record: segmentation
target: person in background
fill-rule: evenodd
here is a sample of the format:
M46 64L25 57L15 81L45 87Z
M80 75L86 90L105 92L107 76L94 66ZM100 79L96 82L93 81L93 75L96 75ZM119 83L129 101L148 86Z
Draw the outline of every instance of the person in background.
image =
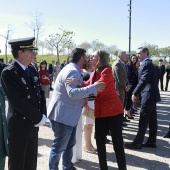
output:
M154 78L157 76L155 67L149 58L149 52L148 48L143 47L139 47L137 53L138 57L141 62L142 62L140 66L138 83L132 94L132 101L135 102L137 101L137 96L140 95L141 99L141 106L140 113L139 126L137 134L133 142L129 143L125 143L125 147L129 149L140 149L143 147L149 147L154 148L156 147L157 127L157 120L156 103L160 101L160 95L159 90L157 84L157 79ZM149 136L146 142L143 144L144 139L147 127L148 125L149 127Z
M109 55L106 51L100 50L99 50L95 52L94 51L92 59L93 58L94 71L91 75L89 80L85 82L82 83L82 87L84 87L90 84L92 84L96 82L104 82L106 86L103 91L98 92L98 94L95 98L95 125L96 141L98 156L99 160L100 170L108 170L107 162L106 157L106 152L105 139L109 128L111 134L113 145L114 150L116 155L117 162L119 170L127 170L126 166L125 151L124 153L123 142L122 130L123 108L121 102L117 93L115 89L114 82L114 78L112 74L112 69L111 69L109 61L110 61ZM79 82L75 79L71 81L74 84L79 84Z
M165 72L165 65L163 65L163 61L164 60L160 59L158 65L157 67L156 65L158 79L158 86L159 84L159 80L160 82L160 86L162 91L164 91L163 86L163 79Z
M167 133L163 138L170 138L170 122L169 124L169 129Z
M83 115L84 129L84 139L85 143L83 147L83 149L85 152L92 153L96 153L96 149L93 145L91 140L93 128L94 122L94 120L88 117L84 116ZM87 81L90 77L90 75L93 71L94 69L92 59L92 55L88 55L87 58L87 62L85 70L84 68L82 73L83 77L83 81ZM92 109L94 109L94 100L95 100L94 96L90 96L89 98L88 96L88 106Z
M50 86L49 86L51 78L52 79L51 75L52 76L47 69L47 62L44 60L40 62L40 70L38 72L40 80L40 82L42 87L42 91L43 90L45 94L45 98L49 98L50 94Z
M0 82L0 170L4 170L5 166L5 159L7 155L8 157L8 152L7 139L8 135L7 128L6 116L5 107L5 96L4 92L2 88L1 81ZM6 65L2 63L0 63L0 76L2 71L6 66Z
M54 84L58 75L61 70L61 69L59 65L59 61L57 61L55 66L54 67Z
M41 88L41 86L37 80L35 72L28 68L28 66L31 62L33 55L33 51L38 49L33 44L35 37L28 37L30 38L25 38L10 40L8 42L11 46L12 51L11 51L14 58L14 62L3 70L2 73L1 81L3 89L7 97L9 106L8 111L7 117L8 133L9 136L8 141L9 150L8 169L11 170L36 170L37 164L38 142L38 136L39 126L41 126L45 123L46 119L46 102L44 97L44 93Z
M34 50L33 55L30 65L31 66L34 68L37 73L38 73L37 60L36 56L37 54Z
M168 62L168 65L166 69L166 82L165 91L169 90L168 89L168 87L170 76L170 62Z
M127 72L125 67L125 63L129 62L128 61L128 56L125 51L120 51L118 54L118 59L114 62L112 66L112 70L114 78L115 83L115 87L119 95L119 97L121 101L123 108L124 108L125 92L128 92L130 90L130 86L128 86L128 79ZM123 120L123 126L126 126L126 117L124 117Z
M53 90L52 85L53 80L54 70L55 61L53 60L52 59L51 64L49 64L48 70L50 74L50 78L51 77L49 85L50 85L50 90Z
M128 64L128 78L131 85L131 87L129 91L127 93L126 91L125 104L125 114L129 119L133 119L132 113L133 114L134 114L136 110L134 110L133 105L133 103L131 99L132 93L136 86L138 82L138 72L136 66L136 64L138 60L137 56L134 53L130 58L130 60Z
M84 98L85 98L92 94L97 95L97 91L102 91L106 85L103 83L97 82L93 85L82 88L78 85L69 85L66 80L67 78L71 78L75 77L79 80L81 85L83 80L81 74L81 69L83 69L86 62L86 51L81 48L75 48L71 53L69 57L69 64L63 68L58 76L54 85L54 90L53 95L50 102L47 110L48 114L47 114L51 124L52 129L54 133L54 138L53 143L51 149L49 161L49 170L58 170L58 167L61 155L62 155L62 163L63 169L67 169L74 170L76 169L71 161L73 154L73 147L76 143L76 130L78 121L80 117L82 110L83 105L84 107Z
M60 69L62 70L66 65L66 60L64 58L62 62L60 65Z

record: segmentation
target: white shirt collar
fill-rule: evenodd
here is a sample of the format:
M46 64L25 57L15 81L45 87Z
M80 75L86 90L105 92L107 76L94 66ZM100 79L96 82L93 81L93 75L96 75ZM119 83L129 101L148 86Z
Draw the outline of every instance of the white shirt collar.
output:
M145 58L142 62L142 64L147 60L150 58Z
M22 68L24 70L24 72L27 67L25 67L22 63L21 64L18 60L14 59Z

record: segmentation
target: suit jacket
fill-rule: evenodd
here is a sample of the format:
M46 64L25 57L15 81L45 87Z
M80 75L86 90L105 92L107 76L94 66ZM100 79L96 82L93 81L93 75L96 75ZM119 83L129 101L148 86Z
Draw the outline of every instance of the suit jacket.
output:
M157 71L157 75L159 79L160 78L164 76L165 72L165 65L161 65L163 66L156 66Z
M166 76L170 77L170 76L167 75L170 75L170 66L168 65L166 69L166 74L167 72Z
M141 104L151 102L155 102L155 103L160 101L160 95L157 83L156 75L156 71L155 67L152 62L148 59L143 62L139 70L139 78L138 83L136 87L133 92L134 95L136 96L140 94L141 94Z
M82 84L84 86L91 84L92 84L97 81L106 83L105 84L105 88L102 92L98 92L98 94L95 98L95 117L97 118L115 116L123 113L123 109L122 104L119 98L115 89L114 80L112 73L112 71L110 68L106 68L99 72L95 72L91 73L90 79Z
M112 70L115 82L115 87L118 92L119 92L119 96L122 103L123 104L124 104L125 90L127 82L128 84L127 74L125 68L122 64L118 58L113 64L112 66Z
M48 70L50 74L53 74L54 73L54 69L52 64L49 64Z
M7 118L9 137L13 136L13 137L17 136L17 137L21 136L28 137L28 138L34 134L38 129L34 125L39 123L40 122L42 118L42 114L46 114L46 102L44 97L44 93L41 88L39 81L34 68L29 67L30 73L30 77L28 77L26 73L17 62L14 62L14 63L8 66L3 70L2 75L1 82L2 80L2 86L5 92L8 99L9 106Z
M0 88L0 160L6 156L8 155L7 136L8 138L7 127L6 117L5 110L5 97L1 87Z
M82 79L81 72L80 68L75 64L71 63L67 65L62 69L57 77L54 87L53 95L49 104L47 111L47 115L50 119L73 127L76 126L80 117L84 103L84 98L85 98L92 94L97 95L97 93L95 85L88 86L84 88L78 88L78 87L74 85L70 85L66 84L66 79L75 76L80 82L84 81Z

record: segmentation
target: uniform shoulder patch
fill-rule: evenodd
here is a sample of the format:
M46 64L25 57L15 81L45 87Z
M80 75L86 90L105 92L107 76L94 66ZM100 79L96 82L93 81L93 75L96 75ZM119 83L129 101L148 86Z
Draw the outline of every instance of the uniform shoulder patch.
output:
M8 70L10 70L14 68L14 65L10 65L5 68Z

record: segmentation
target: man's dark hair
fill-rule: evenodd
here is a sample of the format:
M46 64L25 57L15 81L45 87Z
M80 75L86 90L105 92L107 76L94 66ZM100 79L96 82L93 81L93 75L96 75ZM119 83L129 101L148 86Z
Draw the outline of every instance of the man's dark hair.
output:
M86 52L87 51L82 48L75 48L71 53L69 56L69 61L67 62L71 63L69 62L77 63L80 59L81 57L85 55Z
M149 52L148 48L144 47L140 47L137 49L141 49L143 51L141 52L146 52L149 57Z
M18 53L19 49L15 49L17 50L11 50L11 52L14 58L17 59L18 57Z

